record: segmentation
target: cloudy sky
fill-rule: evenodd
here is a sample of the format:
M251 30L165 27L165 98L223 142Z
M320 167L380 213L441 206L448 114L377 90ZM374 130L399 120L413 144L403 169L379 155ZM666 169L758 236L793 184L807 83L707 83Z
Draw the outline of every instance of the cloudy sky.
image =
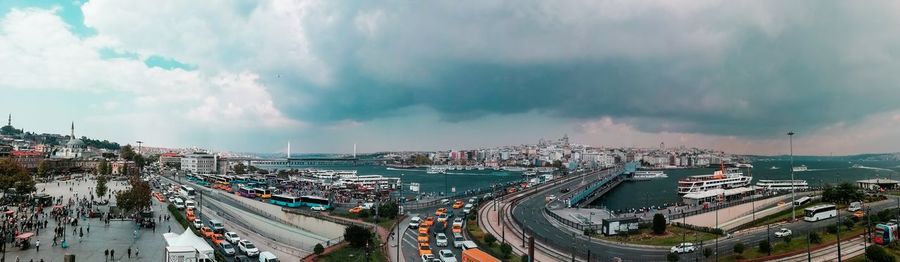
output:
M67 133L70 121L76 121L76 134L124 142L139 140L155 146L197 146L236 151L279 152L292 140L294 152L349 152L355 142L361 151L455 149L536 142L540 138L555 138L567 134L580 143L615 146L681 145L706 147L741 153L780 154L788 152L786 131L796 130L795 151L801 154L840 154L900 151L900 1L673 1L667 0L589 1L351 1L253 0L173 1L74 0L56 1L2 0L0 8L0 111L12 113L14 126L37 132Z

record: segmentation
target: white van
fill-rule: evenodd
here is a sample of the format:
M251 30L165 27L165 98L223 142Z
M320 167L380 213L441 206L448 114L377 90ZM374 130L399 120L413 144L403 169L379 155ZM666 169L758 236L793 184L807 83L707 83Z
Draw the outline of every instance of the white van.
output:
M261 252L259 255L259 262L279 262L279 260L273 253L266 251L265 252Z
M188 200L184 202L185 206L189 209L196 209L196 202L192 200Z
M849 204L848 211L853 212L858 211L862 209L862 203L860 202L852 202Z
M174 204L177 209L181 210L185 209L185 202L180 198L176 198L175 200L175 204Z

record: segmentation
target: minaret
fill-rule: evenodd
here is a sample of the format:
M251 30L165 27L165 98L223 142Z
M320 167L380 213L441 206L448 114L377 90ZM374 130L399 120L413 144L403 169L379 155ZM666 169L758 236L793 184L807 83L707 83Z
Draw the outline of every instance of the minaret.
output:
M289 140L287 150L287 158L290 158L291 154L291 144Z
M356 158L356 155L357 147L355 143L353 145L353 158Z
M11 112L8 117L8 126L11 126Z
M75 139L74 132L74 120L71 125L71 138L74 139Z

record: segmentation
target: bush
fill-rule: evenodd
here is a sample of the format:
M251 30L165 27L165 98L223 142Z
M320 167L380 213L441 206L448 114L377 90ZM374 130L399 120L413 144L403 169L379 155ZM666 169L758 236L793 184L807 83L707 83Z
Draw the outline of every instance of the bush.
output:
M587 236L591 236L595 234L596 232L596 230L592 228L586 228L585 230L584 228L583 234Z
M745 248L744 244L739 242L740 243L736 243L733 248L734 253L739 254L743 253L745 249Z
M872 261L879 262L894 262L895 258L887 252L881 246L873 245L866 248L865 253L865 257Z
M658 213L654 215L652 229L655 234L659 235L665 233L666 229L666 220L663 214Z
M346 241L352 246L357 247L364 247L369 240L370 240L372 236L372 232L365 228L357 225L352 225L346 228L343 236Z
M512 252L512 246L507 243L504 243L500 245L500 250L504 258L508 258Z
M830 233L831 234L836 234L838 230L838 228L837 226L832 224L833 225L828 225L826 228L826 232Z
M843 221L843 225L848 229L846 230L852 230L855 225L855 222L853 220L849 219Z
M710 248L704 248L703 252L703 256L707 258L708 258L713 254L713 250Z
M394 202L390 202L383 204L378 207L379 216L386 218L392 219L396 218L399 213L399 206Z
M768 240L760 240L758 246L758 251L761 253L769 253L771 250L771 245Z
M324 247L320 244L316 244L313 251L317 255L321 255L324 251Z
M667 261L674 262L676 262L680 260L680 256L676 253L670 253L666 256L667 260Z
M809 234L809 241L814 244L819 244L822 242L822 238L821 237L818 233L814 232L813 232Z
M792 238L791 236L785 236L781 239L783 240L785 244L789 244L791 242Z
M496 237L495 237L491 234L490 233L486 233L484 237L484 239L485 243L489 246L492 246L494 242L495 242L497 241Z
M523 262L531 262L530 259L530 258L527 254L523 254L520 258L520 261Z

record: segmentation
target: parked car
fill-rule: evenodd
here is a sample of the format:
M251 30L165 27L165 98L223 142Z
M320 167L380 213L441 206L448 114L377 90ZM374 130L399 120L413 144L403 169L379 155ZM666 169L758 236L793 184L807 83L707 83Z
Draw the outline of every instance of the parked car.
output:
M670 250L671 253L678 253L678 254L694 252L697 248L692 244L694 243L681 243L672 247Z
M230 256L235 255L236 252L233 245L227 242L223 242L219 244L219 246L222 250L224 254Z
M273 253L266 251L265 252L261 252L259 255L259 262L279 262L279 260Z
M248 240L241 240L238 245L239 248L241 252L251 257L259 255L259 251L257 247L251 242Z
M239 236L234 232L225 232L224 236L227 241L233 244L236 244L241 240Z
M775 236L778 237L785 237L790 236L792 235L792 231L790 229L784 228L782 228L775 232Z
M448 239L445 233L438 233L435 238L435 245L440 247L444 247L448 246Z
M413 228L418 228L421 222L421 218L417 216L416 216L412 218L411 217L408 227L412 229Z
M443 262L457 262L457 260L455 256L452 251L447 249L444 249L439 251L439 256L438 254L439 259Z

